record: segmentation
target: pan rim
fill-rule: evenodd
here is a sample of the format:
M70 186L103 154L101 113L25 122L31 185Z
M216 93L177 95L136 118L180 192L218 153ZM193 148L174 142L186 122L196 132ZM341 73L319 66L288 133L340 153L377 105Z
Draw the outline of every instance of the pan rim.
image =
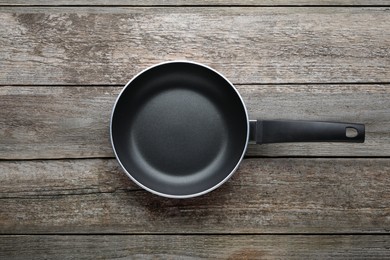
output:
M116 159L128 177L135 183L140 187L156 195L163 196L161 197L180 199L191 198L203 195L212 191L216 189L232 177L235 172L243 159L247 149L249 138L249 133L250 129L249 124L249 119L247 109L243 100L240 94L233 84L222 74L216 70L204 64L197 62L186 60L172 60L155 64L145 69L138 73L129 80L118 95L112 109L110 120L110 137L111 145L113 149ZM195 65L200 66L212 71L217 74L225 80L232 88L236 93L240 100L245 113L247 126L247 132L246 136L245 145L242 151L240 158L231 172L222 180L213 186L207 189L200 192L189 194L181 195L177 195L160 192L150 188L141 183L135 179L129 171L125 168L120 159L115 148L112 131L113 119L117 104L125 90L127 89L134 80L147 71L156 67L167 64L171 64L172 63L186 63Z

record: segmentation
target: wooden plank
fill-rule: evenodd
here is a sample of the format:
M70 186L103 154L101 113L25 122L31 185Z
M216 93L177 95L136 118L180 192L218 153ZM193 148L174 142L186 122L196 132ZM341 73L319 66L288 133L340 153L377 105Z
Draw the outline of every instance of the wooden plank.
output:
M141 1L129 0L84 0L58 0L54 2L49 0L0 0L0 5L15 6L21 5L26 6L38 6L42 5L47 6L64 6L73 5L91 6L95 5L110 6L115 5L122 6L207 6L205 5L218 6L220 5L225 6L229 5L242 6L248 5L255 6L276 6L280 5L305 6L309 5L310 6L353 6L377 6L390 5L389 0L323 0L319 1L301 0L264 0L260 1L250 0L243 0L239 1L235 0L163 0L165 1L157 0L145 0Z
M388 233L390 224L390 179L387 175L390 171L390 159L245 159L234 176L217 190L203 196L191 199L179 200L161 198L139 188L128 179L113 159L55 160L31 161L0 161L0 224L0 234L98 233L151 234L160 233L222 233L226 234L243 233L259 234L264 233L352 233L370 232Z
M223 73L234 83L289 83L390 82L390 12L388 8L257 8L250 7L218 8L104 8L100 7L78 8L18 8L2 7L0 15L0 45L0 84L40 84L44 85L69 84L124 84L135 74L147 66L164 61L178 59L190 59L210 65Z
M122 87L41 87L35 86L27 87L6 86L0 88L0 159L74 158L103 157L113 157L109 136L109 122L113 104ZM251 119L295 119L354 122L366 124L366 142L362 144L328 143L319 143L249 145L247 155L252 156L390 156L390 92L390 88L386 85L279 85L275 86L265 85L239 85L237 87L245 102Z
M71 236L0 236L0 258L5 259L113 259L119 258L144 259L264 259L383 259L390 257L390 236L376 236L372 235L364 236L320 236L316 235L306 236L297 235L291 236L275 236L269 235L255 236L251 235L231 236L210 235L206 236L197 235L193 236L168 235L126 236Z

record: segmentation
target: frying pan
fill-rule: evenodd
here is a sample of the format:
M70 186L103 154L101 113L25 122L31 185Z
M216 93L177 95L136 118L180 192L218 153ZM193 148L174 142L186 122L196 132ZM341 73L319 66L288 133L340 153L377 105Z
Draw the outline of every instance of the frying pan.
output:
M187 198L202 195L217 188L232 176L243 158L249 140L260 144L286 142L364 142L365 128L362 124L308 121L249 120L245 105L240 95L229 80L212 68L198 63L186 61L173 61L158 64L144 70L129 81L117 98L111 115L110 132L111 141L116 158L128 176L141 187L157 195L173 198ZM352 130L352 135L347 135L348 130Z

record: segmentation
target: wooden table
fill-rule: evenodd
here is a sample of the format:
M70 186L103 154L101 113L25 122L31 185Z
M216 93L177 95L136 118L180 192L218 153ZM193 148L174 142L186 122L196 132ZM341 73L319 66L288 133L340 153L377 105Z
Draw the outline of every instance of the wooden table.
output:
M138 258L151 257L192 259L197 258L298 258L390 258L390 0L344 0L310 1L306 0L224 1L168 0L164 1L86 0L0 0L0 259ZM198 198L182 200L160 198L139 188L127 178L114 158L109 139L109 122L111 110L116 97L126 82L139 71L153 64L174 59L186 59L204 63L226 75L237 87L248 107L250 118L320 120L360 122L366 124L366 142L362 144L288 144L250 145L246 156L234 177L217 190Z

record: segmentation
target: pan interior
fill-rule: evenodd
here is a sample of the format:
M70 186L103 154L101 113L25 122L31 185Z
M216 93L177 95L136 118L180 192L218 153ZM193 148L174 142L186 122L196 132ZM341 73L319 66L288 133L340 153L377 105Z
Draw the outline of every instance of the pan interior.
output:
M159 65L143 72L130 82L120 96L114 109L111 128L114 148L118 159L129 175L143 186L155 192L171 196L186 196L203 192L216 186L228 176L235 168L245 150L247 135L247 118L244 106L239 96L232 86L225 79L215 72L200 65L182 62L176 62Z

